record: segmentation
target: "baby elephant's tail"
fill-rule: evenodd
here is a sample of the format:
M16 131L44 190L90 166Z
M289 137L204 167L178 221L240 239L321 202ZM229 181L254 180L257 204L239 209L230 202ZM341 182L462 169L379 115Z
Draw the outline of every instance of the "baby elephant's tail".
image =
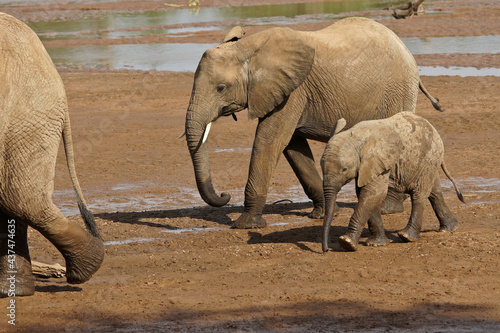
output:
M419 81L419 87L420 89L424 94L431 102L434 108L439 111L443 112L444 110L439 104L439 99L432 96L426 89L421 80L420 78Z
M458 188L457 185L452 177L449 173L446 167L444 160L443 159L441 166L442 169L445 174L452 183L453 183L457 196L461 202L462 201L465 205L466 203L461 192Z

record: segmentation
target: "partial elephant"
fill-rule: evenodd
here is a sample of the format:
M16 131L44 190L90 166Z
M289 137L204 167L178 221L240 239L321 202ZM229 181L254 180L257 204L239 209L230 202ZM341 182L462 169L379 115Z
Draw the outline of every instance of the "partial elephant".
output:
M61 252L66 262L66 275L68 283L84 283L99 269L104 256L104 246L92 216L83 197L75 169L67 101L62 81L48 54L35 33L23 23L5 13L0 13L0 233L0 297L25 296L34 294L35 290L27 239L28 225L41 232ZM72 182L77 195L79 208L89 231L68 220L53 203L52 196L54 187L55 165L61 134L63 139L67 162Z
M391 31L384 26L367 18L347 18L317 32L303 32L285 28L272 28L241 39L243 33L239 27L230 32L223 43L205 52L196 70L191 97L186 116L185 133L194 168L198 190L204 201L213 206L222 206L229 202L231 196L227 193L217 194L212 184L208 151L206 140L212 122L223 116L229 116L248 108L249 119L259 118L250 164L248 180L245 190L244 212L233 225L237 228L266 227L262 213L271 179L280 154L284 154L314 206L311 217L320 219L324 213L324 203L321 177L316 167L307 139L327 142L333 126L338 119L346 118L348 128L363 120L385 118L402 111L415 111L419 87L431 101L436 109L441 110L437 99L429 95L420 80L417 66L413 57L401 40Z
M399 19L404 19L407 17L411 17L415 15L423 14L424 10L423 5L421 5L424 0L412 0L398 5L387 8L385 9L392 10L392 14L394 18Z
M399 237L405 241L415 241L419 239L425 202L429 199L440 224L440 232L452 232L458 228L458 222L443 199L439 171L439 166L454 185L458 198L465 203L462 195L446 168L444 160L444 148L442 140L435 128L426 120L410 112L403 112L386 119L360 122L349 130L339 133L346 121L339 120L332 137L328 142L321 160L324 192L326 203L326 211L323 228L323 252L328 250L329 232L333 217L334 204L338 193L343 185L356 178L356 193L358 197L358 204L349 222L348 232L339 238L339 242L344 249L353 251L357 249L362 230L367 221L371 235L366 244L377 246L386 245L388 242L382 222L381 207L387 193L389 185L398 192L410 194L412 205L411 216L405 228L399 232Z

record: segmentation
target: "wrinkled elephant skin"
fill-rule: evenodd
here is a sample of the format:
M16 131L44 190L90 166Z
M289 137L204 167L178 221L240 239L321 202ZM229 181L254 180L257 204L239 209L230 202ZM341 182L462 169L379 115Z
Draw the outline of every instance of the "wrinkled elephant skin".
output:
M410 112L403 112L386 119L366 121L361 122L346 131L334 134L327 144L321 161L327 212L331 211L336 197L342 186L351 180L356 178L356 191L358 198L358 203L350 220L347 233L339 238L339 243L345 249L353 252L357 249L362 229L367 222L371 235L367 241L367 245L378 246L389 244L382 222L381 211L389 186L399 193L410 194L412 207L409 221L405 228L399 232L399 237L406 242L415 241L419 239L425 202L429 200L440 223L440 231L451 232L458 228L458 222L446 204L442 194L439 172L440 167L455 186L458 198L463 201L463 197L449 173L444 162L444 148L442 140L435 128L426 120ZM333 218L332 214L326 214L323 226L323 252L329 249L329 231Z
M0 297L23 296L33 295L35 289L27 240L27 231L30 226L42 233L61 253L66 260L67 276L68 283L81 283L87 281L100 267L104 254L104 247L92 216L85 202L76 176L67 103L62 81L44 47L34 32L23 23L6 14L0 13L0 190L0 237L0 269ZM52 196L54 185L55 164L61 135L62 135L70 176L77 195L78 204L88 230L68 220L53 203Z
M206 137L211 123L220 117L233 115L237 112L248 109L249 118L258 120L245 194L244 212L233 225L237 228L250 228L266 226L262 211L266 201L267 193L279 156L283 153L314 206L311 217L320 219L324 214L324 202L321 177L315 165L308 139L326 142L337 119L346 118L348 128L363 120L385 118L402 111L415 111L419 87L438 109L438 101L428 94L420 80L415 60L401 40L391 31L384 26L366 18L347 18L319 31L311 32L294 31L288 28L273 28L245 37L241 27L234 28L221 44L205 52L196 70L191 97L186 116L186 137L194 168L198 189L203 200L213 206L223 206L231 199L228 193L217 194L212 184Z

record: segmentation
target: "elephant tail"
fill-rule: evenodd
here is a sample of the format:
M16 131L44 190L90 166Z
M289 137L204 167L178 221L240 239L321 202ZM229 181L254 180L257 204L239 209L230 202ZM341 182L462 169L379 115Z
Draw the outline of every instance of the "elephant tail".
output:
M87 228L93 236L102 239L102 238L97 228L93 215L89 209L83 195L77 176L75 167L73 145L72 140L71 129L68 111L66 109L65 116L64 125L62 135L64 146L67 163L71 180L75 191L77 196L77 201L80 212L84 220L85 224Z
M439 103L439 99L432 96L426 89L421 80L420 78L419 81L419 87L420 89L424 94L431 102L434 108L437 110L442 112L446 110L440 106Z
M466 203L461 192L458 188L457 185L452 177L449 173L446 167L444 160L443 160L441 164L441 167L443 171L450 181L453 183L457 196L461 202L462 201L465 205Z

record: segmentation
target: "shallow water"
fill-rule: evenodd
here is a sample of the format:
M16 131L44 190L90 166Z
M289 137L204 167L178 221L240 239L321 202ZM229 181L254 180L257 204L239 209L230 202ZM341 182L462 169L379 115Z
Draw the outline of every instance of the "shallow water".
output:
M70 47L48 48L48 51L54 63L58 66L73 68L118 70L123 69L170 71L180 72L189 71L194 71L201 57L206 50L218 44L190 43L158 43L156 44L130 44L95 46L84 46Z
M500 192L500 179L496 178L492 178L488 179L479 177L470 178L458 180L457 184L466 197L466 201L468 205L482 205L499 204L500 200L483 200L479 195ZM304 193L301 186L292 186L276 194L271 186L267 201L269 205L276 200L289 200L294 203L308 202L309 200ZM192 228L172 228L162 230L159 232L173 234L190 233L221 230L221 227L196 227ZM338 196L338 202L355 202L356 199L354 183L352 182L343 187ZM147 238L133 237L129 239L105 242L106 246L150 242L161 240L161 238ZM138 211L162 209L168 210L193 207L191 202L191 205L186 203L175 206L152 207L147 205L138 207ZM243 205L243 190L238 191L230 191L233 197L231 203L234 205ZM454 195L454 191L452 183L448 180L442 180L442 186L446 195ZM182 188L183 193L187 193L188 198L197 194L197 189ZM301 223L301 221L290 221L271 224L272 226L289 225L296 223ZM137 188L138 186L134 184L126 184L118 186L119 190L124 189ZM56 197L67 196L73 191L69 190L55 192ZM90 207L97 212L105 207L95 207L95 200L90 199L91 204ZM66 211L65 215L72 215L79 214L75 203L72 212ZM117 207L112 202L107 205L106 209L112 209Z
M479 69L474 67L462 67L452 66L448 67L438 66L419 66L419 72L421 76L452 76L469 77L496 76L496 77L500 76L500 68L483 68Z
M228 7L212 7L168 9L161 11L125 12L113 11L90 11L86 17L69 20L62 20L27 22L43 40L62 39L111 39L159 34L175 37L188 36L194 32L227 29L234 25L289 24L330 20L360 12L384 8L398 2L394 0L359 0L357 1L343 1L250 6ZM194 71L204 51L218 44L173 43L171 44L133 44L48 48L49 53L57 66L73 68L102 69L118 70L123 69L173 71ZM402 39L413 54L488 53L500 53L500 36L485 36L425 38L408 38ZM496 70L490 74L483 74L489 70L485 69L477 75L498 75ZM475 75L470 70L465 76ZM457 70L451 75L462 75Z
M257 25L271 22L277 24L289 24L301 22L330 20L344 13L381 9L395 2L391 0L358 0L356 1L343 1L287 4L228 7L219 7L181 8L173 10L136 12L132 13L115 12L99 13L94 17L90 17L67 20L28 22L31 28L35 30L43 40L60 39L103 38L114 38L129 37L144 34L171 34L227 28L227 26L222 26L220 22L240 22L237 24L246 24ZM174 26L179 25L199 24L203 23L207 26L202 28L196 27L180 28Z
M402 38L403 41L413 55L422 54L442 54L465 53L471 53L475 54L484 53L500 53L500 35L490 35L488 36L467 36L441 37L419 38L418 37Z
M132 44L49 48L48 51L56 66L75 68L86 68L90 69L101 68L115 70L124 69L170 71L180 72L189 71L194 72L203 53L207 50L217 45L213 43L159 43L157 44ZM417 38L403 38L402 40L413 54L439 54L462 53L500 53L500 34L491 36L457 37ZM466 67L452 67L448 68L440 67L433 69L426 67L421 67L421 74L425 75L494 76L499 76L499 70L494 68L487 68L476 70Z
M205 206L196 188L191 188L166 184L163 189L177 194L173 196L161 195L162 190L155 187L159 184L142 182L134 184L120 184L110 191L111 196L103 196L104 190L92 191L84 191L91 210L95 213L105 213L130 211L146 211L183 209ZM477 204L498 203L490 200L485 201L480 195L500 192L500 178L489 178L474 177L456 181L459 187L465 196L468 204ZM280 200L289 200L294 203L310 202L300 185L296 185L284 189L276 190L271 186L269 190L267 201L268 205ZM75 195L73 190L55 190L54 195L54 201L64 215L70 216L79 214ZM356 200L354 181L343 187L338 196L338 200L342 202L352 202ZM232 198L230 204L234 206L242 206L244 201L244 189L220 189L231 194ZM453 184L448 180L443 180L442 185L446 194L454 196ZM134 189L145 188L158 194L134 194ZM181 233L176 229L170 229L163 232Z
M122 245L134 243L141 243L150 242L158 240L160 240L160 238L131 238L126 240L112 241L108 241L104 242L105 247L106 246L115 245Z

